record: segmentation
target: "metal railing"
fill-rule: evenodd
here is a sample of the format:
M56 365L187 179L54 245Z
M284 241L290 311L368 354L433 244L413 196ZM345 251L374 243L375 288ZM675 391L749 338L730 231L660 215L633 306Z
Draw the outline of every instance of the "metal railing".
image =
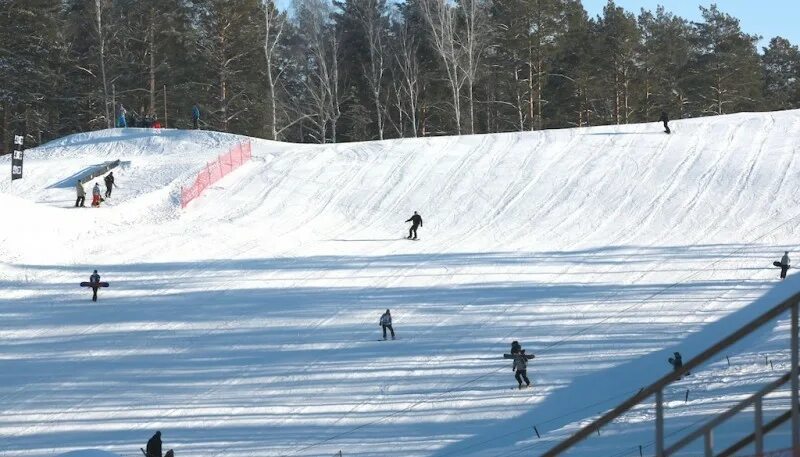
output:
M755 443L756 455L763 453L763 435L791 418L792 440L792 449L800 449L800 410L798 376L798 302L800 302L800 292L782 302L687 362L683 367L663 377L580 430L542 455L542 457L553 457L558 456L602 427L624 414L650 397L655 396L655 457L664 457L672 455L701 436L704 436L704 456L730 456L747 445ZM669 447L665 449L663 389L670 384L782 314L791 309L791 367L790 371L749 397L695 430ZM754 432L720 453L715 454L713 448L713 429L723 422L750 405L755 405ZM789 410L766 424L763 423L762 405L764 396L788 382L791 381L791 405Z

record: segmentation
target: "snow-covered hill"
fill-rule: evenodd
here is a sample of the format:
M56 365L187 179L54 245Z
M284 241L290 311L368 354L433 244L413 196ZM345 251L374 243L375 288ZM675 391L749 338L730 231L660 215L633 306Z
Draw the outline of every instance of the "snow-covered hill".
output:
M253 160L223 179L181 211L177 192L209 161L243 138L220 133L126 129L75 135L26 152L24 180L0 183L0 286L0 456L51 456L92 447L132 457L156 429L178 456L330 456L341 450L344 456L507 456L540 454L597 413L614 405L669 369L665 359L678 349L686 359L800 285L792 276L776 290L777 272L770 264L786 251L799 251L800 110L777 113L743 114L674 122L674 134L665 136L656 124L314 146L253 140ZM667 433L673 433L731 404L788 365L785 324L776 324L721 361L691 375L668 392ZM569 454L596 457L634 455L652 443L652 410L640 408ZM124 163L114 172L119 188L102 209L74 208L73 180L88 168L116 159ZM515 338L537 356L529 370L535 388L517 392L509 361L500 358ZM79 285L96 268L111 285L95 304ZM745 414L715 435L720 449L753 421ZM378 317L391 308L398 341L381 342ZM424 219L419 242L406 241L407 220L416 209ZM779 395L765 406L773 412L788 402ZM786 447L779 432L767 444L772 448ZM773 295L752 303L770 289Z

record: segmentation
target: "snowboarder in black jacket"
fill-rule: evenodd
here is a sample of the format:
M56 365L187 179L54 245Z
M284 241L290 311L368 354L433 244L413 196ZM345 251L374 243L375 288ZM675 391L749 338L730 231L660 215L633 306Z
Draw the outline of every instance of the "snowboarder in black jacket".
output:
M96 302L97 300L97 294L99 286L100 280L100 275L99 275L97 270L94 270L92 275L90 276L90 280L89 280L93 292L93 296L92 301Z
M662 110L661 115L659 121L663 122L664 128L664 132L668 134L672 133L671 132L670 129L668 125L669 120L668 116L666 112Z
M112 188L115 184L114 183L114 179L113 172L110 172L104 179L105 185L106 187L105 198L111 198Z
M412 222L412 225L409 231L409 236L406 238L411 239L417 239L417 228L422 226L423 222L421 216L415 211L413 216L404 222ZM413 238L412 237L413 234Z
M162 457L162 449L161 432L157 431L150 439L147 443L146 450L148 457Z
M668 361L673 367L675 372L681 369L683 364L682 361L682 357L680 353L678 352L674 352L674 357L668 359ZM687 375L691 374L688 372L684 374Z

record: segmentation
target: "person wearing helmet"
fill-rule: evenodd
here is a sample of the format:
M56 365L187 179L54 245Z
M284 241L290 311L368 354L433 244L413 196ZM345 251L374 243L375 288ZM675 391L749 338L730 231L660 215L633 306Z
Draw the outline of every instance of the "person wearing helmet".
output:
M409 235L406 239L412 239L417 240L417 228L423 225L421 216L419 216L415 210L413 216L404 222L412 222L412 225L409 231ZM413 239L412 237L413 234Z

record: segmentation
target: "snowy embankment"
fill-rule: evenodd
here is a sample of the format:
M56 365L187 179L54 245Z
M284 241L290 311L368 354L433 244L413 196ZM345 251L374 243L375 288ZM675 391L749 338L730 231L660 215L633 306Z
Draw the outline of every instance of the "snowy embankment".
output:
M51 456L77 449L97 448L132 457L156 429L178 456L328 456L342 450L344 456L536 456L602 410L609 408L668 370L666 358L676 349L687 359L768 304L752 302L775 286L777 272L771 265L785 250L798 251L800 111L679 120L668 137L656 124L316 146L253 140L253 160L223 179L181 211L176 194L206 162L242 138L209 132L114 130L73 136L26 152L24 180L0 183L0 203L9 215L0 228L0 405L0 456ZM760 333L729 355L731 363L714 363L668 390L667 433L673 433L729 405L788 366L784 321ZM641 407L570 453L576 456L636 455L652 443L652 409ZM104 208L75 209L72 179L84 169L116 158L125 162L115 173L119 187ZM535 388L517 392L509 362L500 358L514 338L538 356L528 369ZM95 267L111 285L94 304L78 286ZM746 413L714 436L720 450L753 422ZM380 342L378 316L390 307L398 341ZM402 239L414 209L425 219L418 243ZM787 403L779 394L764 407L772 412ZM800 288L791 276L775 295ZM769 448L786 447L775 438Z

